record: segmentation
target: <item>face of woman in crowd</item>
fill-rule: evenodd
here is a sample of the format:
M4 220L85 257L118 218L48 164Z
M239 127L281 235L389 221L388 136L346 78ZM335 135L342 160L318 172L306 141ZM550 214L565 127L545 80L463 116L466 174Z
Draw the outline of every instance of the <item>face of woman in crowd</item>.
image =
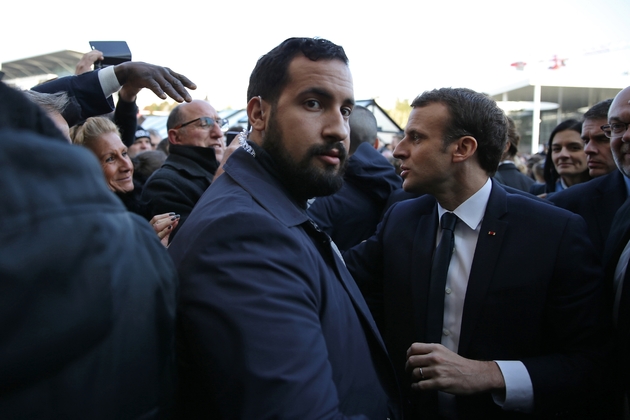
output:
M556 133L552 141L551 151L552 155L552 160L556 170L561 177L569 177L579 175L588 169L587 164L587 157L584 148L584 143L579 132L572 130L565 130L560 132Z
M128 155L127 148L122 142L118 135L112 132L103 134L99 137L98 141L94 142L93 150L102 166L108 187L115 192L126 193L134 190L133 179L133 165Z

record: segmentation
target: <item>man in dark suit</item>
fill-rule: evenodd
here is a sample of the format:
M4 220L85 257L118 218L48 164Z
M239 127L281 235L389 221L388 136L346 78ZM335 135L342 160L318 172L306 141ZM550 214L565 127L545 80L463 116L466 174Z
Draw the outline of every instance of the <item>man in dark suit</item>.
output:
M516 129L514 121L508 117L508 138L504 152L494 177L500 183L522 191L529 192L530 187L534 184L534 180L521 172L517 167L514 161L518 151L518 146L520 139L520 135Z
M180 276L181 287L178 316L179 414L184 419L208 418L375 419L398 418L399 397L394 371L368 307L330 238L318 229L306 214L306 202L310 197L331 194L341 188L349 130L348 119L354 105L352 80L343 48L323 39L290 38L260 58L249 80L247 113L252 130L248 142L243 135L238 142L243 146L234 151L223 167L224 173L205 191L169 249Z
M556 205L582 216L587 223L589 236L599 256L602 255L614 216L628 196L628 185L630 181L616 165L611 150L610 141L601 128L608 123L608 113L612 100L605 100L595 105L585 113L582 128L582 138L585 144L589 174L593 179L587 182L579 184L549 196L548 199Z
M614 217L604 252L603 260L606 271L606 278L612 286L612 290L614 297L613 318L616 329L615 336L615 357L612 362L612 369L615 373L615 381L617 393L614 406L618 409L618 418L626 419L630 418L630 408L628 404L630 396L630 284L628 264L630 260L630 198L619 209ZM626 87L614 99L609 110L606 132L610 139L612 153L619 171L624 174L626 181L630 175L630 134L627 121L630 121L630 87Z
M370 305L399 375L403 392L412 401L411 418L486 419L520 418L530 412L532 418L553 417L580 418L579 406L597 381L600 350L605 337L602 309L602 272L586 233L586 227L581 217L521 194L510 194L490 178L504 149L507 124L503 113L492 99L469 89L443 89L426 92L414 100L404 138L394 152L402 162L403 189L427 195L397 203L387 213L374 236L343 255L348 266ZM441 281L432 263L437 236L449 231L438 221L443 214L456 221L451 249L446 248L447 256ZM436 254L444 248L440 242Z

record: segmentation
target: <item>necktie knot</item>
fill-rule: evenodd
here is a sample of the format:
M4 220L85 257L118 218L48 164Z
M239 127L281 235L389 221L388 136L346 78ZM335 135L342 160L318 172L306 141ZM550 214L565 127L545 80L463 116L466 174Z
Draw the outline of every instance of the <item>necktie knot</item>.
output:
M447 212L442 215L440 224L441 224L442 229L446 230L453 231L458 218L455 214L450 212Z

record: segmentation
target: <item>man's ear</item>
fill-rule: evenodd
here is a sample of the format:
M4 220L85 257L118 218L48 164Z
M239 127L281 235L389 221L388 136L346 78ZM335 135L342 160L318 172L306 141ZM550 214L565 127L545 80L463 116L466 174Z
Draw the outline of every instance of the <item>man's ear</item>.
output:
M463 136L454 142L455 147L453 151L453 162L461 162L465 161L469 159L473 156L477 149L477 142L475 138L471 136Z
M266 126L266 121L265 117L269 111L265 112L262 107L263 107L263 100L258 96L257 96L250 99L247 105L247 110L248 120L253 130L261 132L265 130Z
M378 136L375 140L374 145L374 149L378 150L380 145L379 142Z
M170 145L171 144L180 144L177 133L177 130L173 129L169 129L167 133Z

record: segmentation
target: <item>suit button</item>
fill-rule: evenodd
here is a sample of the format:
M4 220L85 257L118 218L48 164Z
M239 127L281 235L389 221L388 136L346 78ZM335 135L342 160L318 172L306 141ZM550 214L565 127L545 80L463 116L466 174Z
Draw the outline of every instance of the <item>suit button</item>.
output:
M448 336L450 335L450 331L446 329L443 329L442 333L444 334L442 335Z
M448 286L445 290L445 292L448 296L449 293L450 295L452 291Z

